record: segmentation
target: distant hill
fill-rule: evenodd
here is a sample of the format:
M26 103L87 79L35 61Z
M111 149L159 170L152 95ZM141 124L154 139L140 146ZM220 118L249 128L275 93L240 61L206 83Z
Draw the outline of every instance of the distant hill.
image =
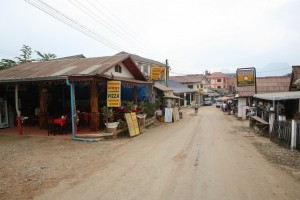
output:
M274 76L281 76L286 75L292 73L292 68L288 63L284 62L273 62L275 63L271 63L263 67L256 67L256 69L257 77Z

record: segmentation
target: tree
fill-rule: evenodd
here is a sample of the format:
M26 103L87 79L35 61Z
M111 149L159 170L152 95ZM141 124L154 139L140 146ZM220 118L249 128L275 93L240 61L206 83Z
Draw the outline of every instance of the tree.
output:
M6 59L2 59L0 63L0 71L2 69L9 68L10 67L18 65L17 64L14 60Z
M20 51L24 54L19 55L21 56L19 57L15 57L18 59L18 63L21 64L33 61L31 60L31 56L32 52L31 47L27 46L28 45L23 45L23 46Z
M54 54L49 53L45 54L44 54L39 51L35 51L40 58L37 59L40 61L48 61L54 58L56 58L56 55Z

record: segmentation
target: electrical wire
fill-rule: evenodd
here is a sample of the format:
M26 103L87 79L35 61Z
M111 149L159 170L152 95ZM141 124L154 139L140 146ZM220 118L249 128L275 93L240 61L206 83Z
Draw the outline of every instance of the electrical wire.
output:
M32 5L42 11L74 29L93 39L110 48L119 51L123 50L122 49L119 45L112 42L108 40L103 36L99 34L85 26L76 21L77 20L72 19L61 12L42 1L40 0L24 0L28 3Z

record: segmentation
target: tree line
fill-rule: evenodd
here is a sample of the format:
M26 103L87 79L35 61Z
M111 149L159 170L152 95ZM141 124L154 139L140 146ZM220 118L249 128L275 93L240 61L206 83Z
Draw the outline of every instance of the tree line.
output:
M48 61L52 59L56 58L56 55L51 53L42 53L39 51L35 51L35 52L38 57L37 59L32 59L32 51L31 47L27 46L28 45L23 45L20 51L21 51L21 53L19 57L16 57L16 60L8 59L1 59L0 66L0 70L3 69L15 66L29 62L38 61Z

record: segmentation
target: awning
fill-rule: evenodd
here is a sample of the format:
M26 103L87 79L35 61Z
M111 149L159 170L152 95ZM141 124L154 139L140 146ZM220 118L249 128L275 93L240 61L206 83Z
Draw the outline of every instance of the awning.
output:
M163 98L170 98L177 99L181 99L181 98L172 94L173 95L164 95Z
M300 91L296 91L294 92L287 92L271 93L259 94L255 94L253 97L255 98L267 100L274 101L283 100L296 99L300 99Z

